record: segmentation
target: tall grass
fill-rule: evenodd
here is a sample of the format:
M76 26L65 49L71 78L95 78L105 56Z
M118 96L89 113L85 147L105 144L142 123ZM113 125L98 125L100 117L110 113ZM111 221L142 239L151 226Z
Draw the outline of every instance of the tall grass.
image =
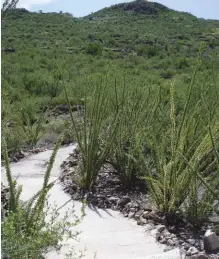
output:
M75 133L76 138L81 154L81 162L78 168L78 174L81 176L78 180L79 183L84 190L90 189L94 183L97 177L98 173L104 162L108 156L112 147L112 143L116 136L117 128L119 121L119 116L120 114L118 110L109 114L110 100L110 92L111 88L101 80L93 89L93 93L92 91L89 97L88 92L88 88L85 89L84 96L84 110L83 114L81 118L77 120L74 116L71 109L66 87L65 88L66 98L68 102L71 118L73 129Z
M82 96L84 100L84 110L80 120L71 113L71 120L81 154L81 163L78 169L79 183L83 189L88 190L94 185L100 170L106 160L114 166L123 184L129 187L134 184L136 179L144 178L152 200L156 205L166 216L168 224L174 224L176 212L181 211L195 227L199 227L213 211L212 201L218 198L215 184L219 178L217 173L218 167L218 119L219 113L218 88L211 84L201 85L197 79L201 63L200 55L190 83L187 88L187 92L182 94L182 89L177 89L173 80L169 89L160 83L160 88L154 88L147 83L138 82L134 84L128 80L114 80L107 78L98 83L96 80L93 87L91 79L89 86L85 88ZM65 86L65 93L69 104L67 90Z
M32 100L27 100L23 102L21 106L15 114L14 118L19 128L20 127L21 128L25 135L28 144L33 146L37 144L38 140L42 137L43 133L44 114L39 114L39 109L38 111L37 103Z
M124 185L129 186L135 181L135 179L142 175L143 171L142 162L142 153L145 147L145 143L143 143L143 133L144 135L146 130L148 134L151 128L150 126L151 122L152 124L153 114L155 110L158 105L157 99L152 97L154 94L156 97L156 91L152 91L150 87L146 85L141 85L137 88L131 85L127 85L125 81L122 90L117 92L116 98L118 103L118 107L114 105L120 112L120 121L118 127L116 138L112 144L113 146L111 157L111 162L117 171L121 181Z
M215 170L215 159L208 161L212 154L212 137L209 136L208 127L212 128L211 135L218 140L218 123L215 116L210 120L207 117L202 115L203 109L203 105L198 97L195 87L195 78L198 70L196 70L190 85L182 114L176 114L174 92L174 84L171 84L170 91L170 114L169 127L167 127L166 132L161 131L160 136L152 135L154 167L157 169L155 175L149 170L150 175L145 178L149 186L152 199L160 210L166 215L168 224L173 224L176 212L180 210L186 201L187 204L187 215L191 223L196 227L200 226L213 210L212 205L216 194L214 181L215 179L204 174L207 170ZM200 195L200 188L204 192ZM216 103L212 106L215 110Z

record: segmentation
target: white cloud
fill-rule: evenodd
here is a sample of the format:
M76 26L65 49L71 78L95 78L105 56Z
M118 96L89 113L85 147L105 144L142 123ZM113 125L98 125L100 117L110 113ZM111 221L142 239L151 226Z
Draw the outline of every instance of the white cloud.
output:
M55 0L20 0L17 6L17 7L22 8L24 8L30 10L33 5L42 5L51 3L57 1Z

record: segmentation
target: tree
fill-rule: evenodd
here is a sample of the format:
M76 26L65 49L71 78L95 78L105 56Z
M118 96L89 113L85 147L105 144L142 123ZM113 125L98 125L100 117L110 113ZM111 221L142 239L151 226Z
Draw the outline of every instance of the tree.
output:
M15 8L19 0L4 0L1 11L1 20L3 20L7 12L12 9Z

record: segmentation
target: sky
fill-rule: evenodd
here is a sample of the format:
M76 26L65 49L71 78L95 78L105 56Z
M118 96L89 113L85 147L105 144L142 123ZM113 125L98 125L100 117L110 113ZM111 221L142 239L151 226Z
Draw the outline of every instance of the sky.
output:
M62 11L71 13L75 17L81 17L87 15L91 13L99 10L105 7L124 2L129 2L133 0L71 0L20 0L18 6L18 7L22 7L27 9L31 11L37 11L41 10L44 12L57 12ZM215 19L219 20L219 0L155 0L155 1L175 10L188 12L200 18L211 19Z

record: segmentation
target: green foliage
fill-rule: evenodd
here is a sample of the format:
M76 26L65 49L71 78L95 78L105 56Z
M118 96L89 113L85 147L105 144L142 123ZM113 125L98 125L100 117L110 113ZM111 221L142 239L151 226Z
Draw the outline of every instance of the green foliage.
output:
M82 157L82 163L78 169L79 177L78 181L84 189L89 189L94 184L99 171L106 160L114 165L124 185L131 186L137 178L144 176L154 202L167 216L181 210L191 223L197 227L205 221L212 209L208 204L215 198L215 192L219 166L218 127L217 120L219 113L218 66L219 68L218 21L199 19L187 13L176 12L156 3L141 1L135 1L106 8L83 18L74 18L68 15L53 13L33 13L23 9L16 9L9 12L5 19L7 26L2 26L2 45L4 50L12 46L16 51L12 53L2 53L2 108L3 130L8 142L10 150L17 149L23 142L35 145L45 131L42 118L47 116L46 107L53 108L68 101L68 105L82 104L84 109L71 115L72 129L68 123L48 123L45 134L65 132L67 138L76 138ZM207 42L200 56L202 63L193 75L200 43ZM198 194L199 188L203 188L202 200ZM62 74L56 67L63 67ZM31 104L27 101L31 97ZM36 100L37 106L32 100Z
M7 214L2 213L1 234L2 245L1 256L4 257L17 259L24 258L42 258L42 255L53 249L60 249L60 242L70 238L76 238L78 233L73 233L69 228L74 226L79 223L82 218L75 218L75 222L71 223L69 220L72 216L72 212L68 213L61 218L59 214L58 209L54 207L50 208L46 206L47 194L54 184L54 182L49 183L50 174L57 151L60 145L61 138L57 143L55 148L50 158L47 169L45 173L42 189L29 200L22 204L19 199L20 195L22 191L22 187L18 186L12 178L8 157L6 144L3 142L5 168L6 170L6 174L9 186L9 201Z
M203 172L215 171L216 159L208 159L211 157L212 149L211 139L208 130L208 125L211 127L214 138L218 139L218 122L216 118L218 111L214 115L210 122L208 117L204 116L201 119L203 105L199 105L201 100L197 98L194 85L195 81L196 71L190 86L188 92L183 111L177 119L176 114L174 96L174 84L171 85L170 94L170 120L169 125L166 129L162 129L159 133L159 137L152 135L152 145L154 148L154 164L156 171L155 175L149 170L150 176L146 177L153 200L159 209L165 213L169 224L174 224L171 221L176 212L187 202L187 206L186 212L189 220L195 227L199 227L203 222L207 220L213 209L211 205L214 199L218 199L215 184L219 180L218 176L206 176ZM201 186L203 194L200 199L200 190ZM217 107L218 100L214 103L213 107ZM165 134L163 130L169 133Z
M78 167L78 173L80 177L78 181L82 188L86 190L90 189L94 183L97 177L98 173L104 162L109 154L112 147L111 143L112 143L115 137L117 129L117 125L119 120L119 111L116 111L110 114L109 114L108 110L110 101L110 87L100 83L93 88L93 92L89 97L85 88L84 103L84 109L82 117L77 120L74 117L72 113L70 103L69 103L67 91L66 92L66 97L68 101L69 108L71 117L72 125L81 154L81 163Z
M97 42L92 42L88 44L86 48L86 53L89 54L96 56L101 54L102 53L102 49L101 45Z
M26 136L27 140L27 143L33 146L36 145L36 144L42 135L44 116L42 115L38 115L37 112L37 103L32 100L26 100L28 101L24 101L19 109L16 117L15 118L15 122L16 120L18 126L21 127L21 128Z

